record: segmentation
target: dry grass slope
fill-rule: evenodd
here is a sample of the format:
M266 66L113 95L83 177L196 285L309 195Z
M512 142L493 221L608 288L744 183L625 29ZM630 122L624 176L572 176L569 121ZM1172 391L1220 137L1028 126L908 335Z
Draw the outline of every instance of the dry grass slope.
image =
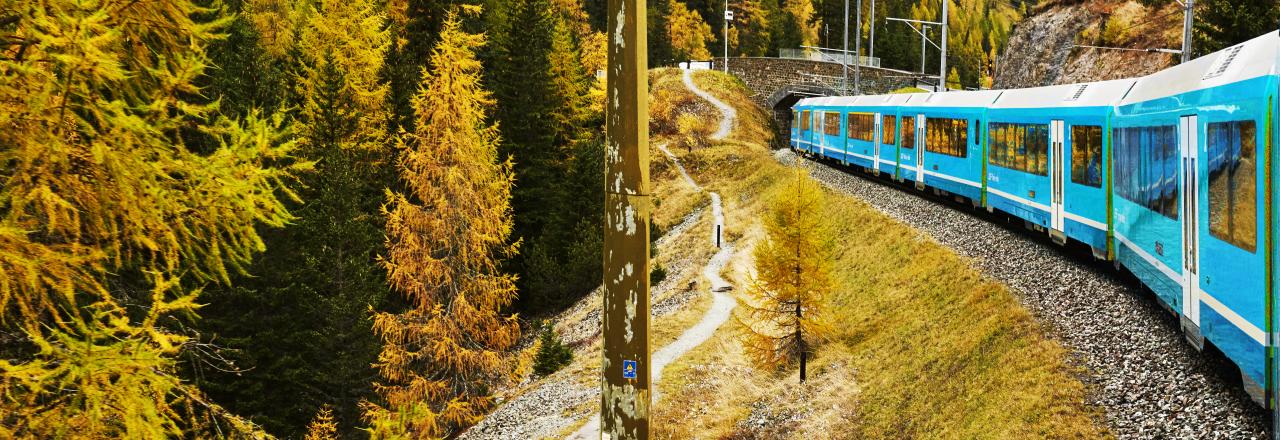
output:
M1085 404L1086 387L1076 378L1081 372L1067 364L1067 351L1044 336L1042 329L1003 286L981 277L969 262L922 234L845 195L829 193L827 217L838 226L837 279L841 282L828 311L838 335L820 350L807 384L798 387L794 369L775 373L754 371L734 336L737 329L732 320L708 342L668 367L654 415L655 438L991 438L995 439L1111 437L1097 422L1097 410ZM792 170L778 163L767 148L771 137L766 114L750 102L742 83L721 73L701 71L694 76L702 88L739 109L739 121L728 141L690 152L674 149L696 181L725 197L729 240L738 239L738 255L750 255L750 245L762 236L757 219ZM655 125L670 124L681 111L695 111L712 128L719 112L689 99L676 70L657 70L651 76ZM661 197L658 224L671 224L662 212L688 212L682 205L701 203L695 194L686 194L661 153L653 155L656 191ZM751 267L741 258L726 276L742 287ZM655 143L663 141L663 133L655 133ZM675 102L680 109L662 108Z

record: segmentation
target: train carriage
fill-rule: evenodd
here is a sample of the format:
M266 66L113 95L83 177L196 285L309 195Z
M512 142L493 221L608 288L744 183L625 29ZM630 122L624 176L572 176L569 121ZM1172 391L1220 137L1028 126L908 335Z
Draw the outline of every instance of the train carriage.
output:
M1010 91L1001 95L988 111L985 174L986 194L985 207L1002 211L1045 229L1057 241L1075 240L1091 247L1098 258L1105 258L1108 247L1108 215L1107 190L1109 183L1105 171L1109 166L1104 134L1114 105L1133 87L1135 80L1127 79L1083 84L1060 85Z
M906 121L913 122L915 126L914 167L904 167L906 178L915 180L918 187L929 187L939 189L977 201L981 199L982 189L983 137L980 128L988 107L1000 96L1000 91L974 91L968 92L934 93L915 99L899 107L901 116Z
M897 107L892 104L894 95L860 96L856 102L845 107L847 126L847 135L849 162L871 172L886 171L892 174L896 168L896 162L884 159L886 154L890 160L896 155L897 123Z
M1116 107L1112 131L1115 181L1112 187L1117 260L1153 290L1161 300L1178 313L1187 336L1199 347L1206 339L1239 366L1249 393L1260 400L1262 386L1266 384L1268 309L1270 293L1267 283L1268 260L1274 250L1266 238L1273 201L1265 189L1273 172L1269 167L1273 144L1266 128L1273 125L1277 81L1275 66L1280 37L1273 33L1140 79Z

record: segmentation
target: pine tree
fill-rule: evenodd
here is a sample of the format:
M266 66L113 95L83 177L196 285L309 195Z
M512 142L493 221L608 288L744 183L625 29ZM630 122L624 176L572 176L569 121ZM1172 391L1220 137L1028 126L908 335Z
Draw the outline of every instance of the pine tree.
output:
M671 43L675 59L682 60L705 60L712 57L707 47L707 42L713 38L710 26L705 23L697 13L688 9L685 4L677 0L658 0L662 1L670 1L667 36Z
M815 17L815 9L812 0L785 0L785 4L784 9L793 21L791 25L797 30L799 38L795 48L801 45L808 46L815 46L819 44L819 33L823 22L821 18Z
M742 0L738 5L734 18L733 25L730 29L730 47L737 47L737 56L765 56L773 37L770 32L769 13L762 7L763 0Z
M667 31L671 26L668 20L671 13L669 1L661 0L648 1L647 8L647 20L648 24L647 35L648 62L651 67L669 66L675 62L674 48Z
M375 257L383 250L385 220L379 215L381 195L393 176L385 132L390 112L387 106L388 86L378 78L390 39L381 15L370 0L321 0L306 15L311 18L299 31L297 58L296 96L300 99L300 155L316 163L314 172L302 174L299 195L305 201L292 209L297 218L285 228L264 234L269 250L248 269L251 275L237 278L233 289L211 289L212 304L205 309L202 328L233 351L227 355L241 371L227 372L212 368L197 375L212 397L239 412L251 415L272 433L296 438L306 432L308 421L322 405L329 405L336 421L350 436L358 426L360 400L373 397L372 366L381 344L370 328L369 307L381 307L388 293L384 274Z
M500 153L513 157L517 182L512 200L515 216L515 236L524 243L523 253L509 265L520 273L520 307L525 310L551 310L565 305L599 284L599 276L595 277L585 286L579 281L583 275L593 275L599 272L598 251L590 251L585 257L595 258L591 264L582 264L577 254L570 254L579 244L598 241L598 223L592 228L581 228L579 222L594 216L570 208L583 200L592 200L601 190L579 193L569 191L567 183L574 180L574 168L579 152L589 153L599 142L603 121L600 82L593 80L583 67L579 49L573 42L572 33L553 10L551 0L514 0L505 15L491 16L496 30L495 49L487 65L487 84L492 84L498 104L496 115L504 140ZM598 183L602 178L597 167L590 175Z
M1200 56L1246 41L1269 32L1274 32L1280 19L1280 4L1273 0L1197 0L1196 5L1196 27L1195 55Z
M797 168L795 181L787 186L777 198L764 221L767 239L754 249L756 276L749 290L754 303L746 305L747 317L738 317L743 329L742 339L745 351L760 366L773 369L782 368L798 358L801 383L806 379L806 364L815 347L828 332L821 319L825 300L833 286L830 252L832 241L822 222L822 194L817 185Z
M520 334L515 317L501 314L516 296L514 277L499 270L500 261L517 253L517 245L507 241L512 230L510 199L513 177L511 160L498 160L498 129L485 121L493 101L481 85L481 64L474 52L485 43L482 35L464 33L456 11L447 17L431 59L432 70L425 72L420 94L414 100L417 117L415 132L399 137L397 167L406 192L389 191L384 210L387 216L387 255L384 260L390 284L409 306L405 312L376 314L374 328L385 343L378 362L380 403L366 403L366 414L374 437L447 437L478 420L492 405L489 387L510 377L506 356Z
M230 20L219 11L182 1L119 3L56 1L8 4L0 34L6 56L0 58L0 151L0 269L0 331L12 337L0 350L0 438L142 438L259 435L257 428L214 404L178 374L178 358L201 359L203 343L184 330L194 320L202 285L228 283L263 247L259 226L281 226L292 219L282 200L291 196L286 184L308 164L293 162L290 130L281 117L249 112L242 120L222 117L216 104L202 104L193 97L199 91L194 82L209 68L205 47ZM185 130L207 137L216 148L198 154L187 146Z

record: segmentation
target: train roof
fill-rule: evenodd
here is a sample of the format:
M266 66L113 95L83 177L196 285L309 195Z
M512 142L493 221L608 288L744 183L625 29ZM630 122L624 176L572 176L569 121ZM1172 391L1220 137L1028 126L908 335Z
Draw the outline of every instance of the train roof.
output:
M1102 107L1116 105L1137 82L1136 78L1115 80L1074 84L1055 85L1031 88L1006 90L990 108L995 109L1041 108L1051 104L1055 107Z
M956 91L922 94L924 98L914 97L902 105L912 107L990 107L1006 90L981 90L977 91Z
M1219 51L1138 79L1132 90L1118 105L1129 105L1236 82L1276 73L1277 58L1280 53L1280 33L1273 31L1253 39Z

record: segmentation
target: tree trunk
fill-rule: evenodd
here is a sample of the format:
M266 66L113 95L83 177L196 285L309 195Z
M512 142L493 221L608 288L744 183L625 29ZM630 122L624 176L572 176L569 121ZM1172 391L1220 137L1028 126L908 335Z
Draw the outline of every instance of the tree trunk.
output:
M799 377L800 383L804 382L806 378L807 347L806 346L803 339L801 322L802 314L801 303L797 301L796 308L796 336L800 351Z

